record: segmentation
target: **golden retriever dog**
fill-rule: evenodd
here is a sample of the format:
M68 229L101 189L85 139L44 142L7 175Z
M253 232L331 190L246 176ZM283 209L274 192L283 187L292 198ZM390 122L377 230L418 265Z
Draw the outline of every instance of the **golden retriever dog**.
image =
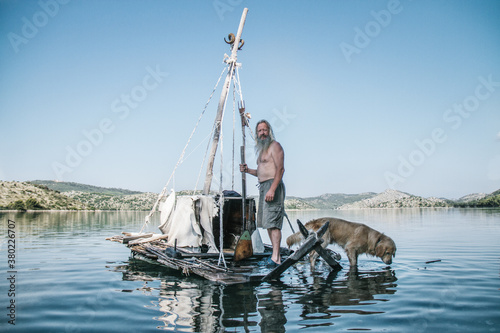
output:
M323 236L324 241L321 245L325 248L330 244L336 243L344 249L348 257L351 269L357 269L357 256L364 253L381 258L384 263L388 265L392 264L392 258L395 257L396 247L395 242L389 237L375 230L364 224L346 221L341 219L333 218L319 218L306 223L304 228L317 232L328 220L330 223L328 229ZM305 238L299 231L287 238L286 242L289 247L300 242ZM310 255L311 270L314 270L315 262L318 255L314 250Z

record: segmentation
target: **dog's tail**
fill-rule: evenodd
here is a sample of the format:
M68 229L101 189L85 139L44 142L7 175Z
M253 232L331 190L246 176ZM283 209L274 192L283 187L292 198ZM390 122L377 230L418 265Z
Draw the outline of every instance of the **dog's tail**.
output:
M286 239L286 242L289 248L294 245L300 242L304 239L303 235L299 232L293 234Z

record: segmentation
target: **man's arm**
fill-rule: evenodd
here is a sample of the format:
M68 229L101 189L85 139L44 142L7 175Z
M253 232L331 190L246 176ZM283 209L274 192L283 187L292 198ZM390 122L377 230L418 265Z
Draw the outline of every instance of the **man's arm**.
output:
M247 164L240 164L240 170L241 172L245 172L250 174L254 176L257 176L257 170L255 169L250 169Z
M282 147L278 142L274 141L269 148L276 170L273 182L270 188L265 197L265 201L273 201L274 199L275 192L283 177L285 169L284 168L284 151Z

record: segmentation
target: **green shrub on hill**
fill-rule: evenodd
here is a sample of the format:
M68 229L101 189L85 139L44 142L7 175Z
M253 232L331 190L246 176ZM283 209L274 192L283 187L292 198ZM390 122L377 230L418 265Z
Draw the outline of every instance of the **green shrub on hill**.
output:
M36 199L32 198L28 199L27 198L25 205L27 210L33 210L44 209L44 208Z
M8 205L7 208L8 209L23 211L26 211L26 207L25 203L21 200L16 200Z
M459 203L455 204L456 207L467 208L467 207L482 208L496 208L500 207L500 190L498 190L489 195L484 198L478 200L474 200L469 202L463 203Z

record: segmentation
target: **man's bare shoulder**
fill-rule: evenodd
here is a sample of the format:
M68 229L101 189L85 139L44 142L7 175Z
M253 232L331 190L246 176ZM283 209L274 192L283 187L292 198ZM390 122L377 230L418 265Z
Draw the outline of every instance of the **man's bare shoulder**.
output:
M283 150L283 149L280 143L276 141L273 141L270 146L269 149L273 152L282 152Z

